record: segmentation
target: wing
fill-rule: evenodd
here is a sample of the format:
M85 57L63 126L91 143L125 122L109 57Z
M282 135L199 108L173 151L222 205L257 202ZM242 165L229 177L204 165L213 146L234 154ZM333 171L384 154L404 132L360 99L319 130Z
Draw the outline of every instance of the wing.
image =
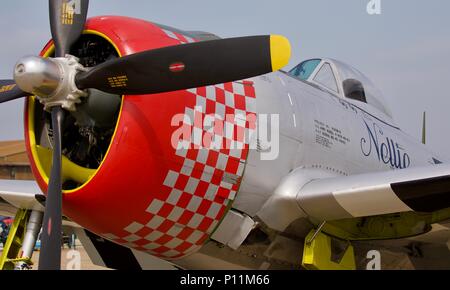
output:
M365 217L404 212L417 212L432 213L439 223L430 225L431 230L427 233L409 238L391 240L391 239L358 243L359 251L364 254L373 249L379 249L383 257L383 268L396 269L448 269L450 265L450 225L445 223L445 219L450 219L450 165L441 164L432 166L399 170L386 172L370 173L338 178L330 178L311 181L300 190L296 200L304 211L320 220L335 220L349 218ZM363 259L363 264L368 261ZM440 214L435 215L438 210Z
M306 184L299 192L296 198L299 205L308 215L323 220L333 220L349 218L370 216L412 211L421 212L433 212L450 207L450 165L441 164L433 166L412 168L394 171L370 173L344 177L317 179Z
M9 216L14 217L16 213L17 209L23 209L34 210L44 212L44 206L46 198L35 181L23 180L0 180L0 216ZM80 227L78 224L63 216L63 226Z
M321 224L321 230L343 240L351 240L355 248L355 256L361 261L362 265L367 264L366 254L371 250L383 250L383 269L404 268L406 261L411 268L434 268L438 267L448 268L450 255L448 250L450 233L449 227L444 222L450 220L450 165L441 164L432 166L338 177L326 177L326 172L318 169L298 168L284 178L256 216L270 228L282 232L296 235L301 239L309 229L311 235L315 231L303 226L307 224ZM409 256L417 256L414 260Z
M35 181L9 180L0 180L0 215L9 216L14 216L17 209L28 209L33 210L44 211L44 207L41 203L45 198Z

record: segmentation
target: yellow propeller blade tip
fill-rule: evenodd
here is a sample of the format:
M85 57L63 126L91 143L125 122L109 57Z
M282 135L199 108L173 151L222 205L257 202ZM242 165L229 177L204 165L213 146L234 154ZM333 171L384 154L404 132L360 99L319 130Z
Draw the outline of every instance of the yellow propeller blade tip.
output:
M291 48L289 40L285 37L281 35L270 35L270 45L271 57L272 71L276 71L282 68L288 64L291 56Z

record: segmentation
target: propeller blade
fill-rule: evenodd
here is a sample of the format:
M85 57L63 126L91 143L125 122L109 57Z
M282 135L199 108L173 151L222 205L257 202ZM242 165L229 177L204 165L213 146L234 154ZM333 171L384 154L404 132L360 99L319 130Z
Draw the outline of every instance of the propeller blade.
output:
M9 101L20 98L28 96L30 96L30 94L23 91L17 86L14 80L0 80L0 103L8 102Z
M44 220L42 228L41 241L42 242L41 251L39 259L39 270L60 270L61 254L61 243L62 235L61 231L62 223L62 192L61 169L61 139L62 129L61 129L64 117L64 112L62 108L58 106L52 108L51 115L52 115L53 135L54 144L53 151L53 160L47 195L45 207Z
M50 23L52 36L55 44L55 57L63 57L69 52L72 45L79 37L84 29L86 20L89 3L89 0L49 0Z
M284 36L273 35L271 36L255 36L215 40L193 43L150 50L108 61L97 66L86 72L79 73L76 78L76 85L81 89L94 88L111 94L148 94L172 91L222 83L248 78L278 70L288 63L290 56L290 43Z

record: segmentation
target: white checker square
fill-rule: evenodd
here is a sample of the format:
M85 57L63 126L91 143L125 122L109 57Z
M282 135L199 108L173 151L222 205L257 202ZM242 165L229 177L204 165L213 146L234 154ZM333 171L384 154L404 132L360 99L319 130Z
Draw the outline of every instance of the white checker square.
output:
M245 107L247 117L247 121L253 121L257 118L254 116L256 116L255 109L256 111L255 104L252 102L248 102L247 100L251 98L246 98Z
M172 236L172 237L176 237L184 228L184 227L178 224L174 224L167 232L166 234Z
M205 165L203 172L205 173L205 172L211 175L214 174L215 168L208 165Z
M216 219L217 215L219 212L222 206L222 205L215 202L213 202L208 210L206 214L207 217L214 219Z
M245 148L245 144L244 144L243 140L234 140L230 143L232 143L232 145L230 149L238 149L239 151L238 155L236 156L232 155L235 157L240 156L242 152L242 148L243 149Z
M193 173L192 172L195 162L191 160L187 159L185 159L183 167L182 166L181 173L184 175L189 176Z
M142 247L148 250L153 250L162 246L154 243L149 243L145 245Z
M236 116L235 121L236 126L240 128L237 128L238 132L244 131L244 135L245 133L246 119L245 117L243 118L238 117L240 116Z
M163 183L166 186L173 188L178 178L179 175L180 174L171 170L170 169Z
M210 150L206 149L203 148L199 150L198 153L196 160L198 162L203 164L207 164L206 163L208 157L209 151Z
M141 239L142 238L134 234L130 234L132 235L129 235L123 238L123 240L124 240L128 242L134 242Z
M182 208L175 206L172 210L170 214L168 215L167 219L171 220L172 221L177 222L184 212L185 210Z
M230 191L228 198L230 200L234 200L236 196L236 191Z
M220 135L215 133L211 139L211 143L209 147L210 150L219 150L223 148L223 137Z
M245 94L244 84L242 83L233 82L232 84L233 88L233 92L236 94L238 94L244 96Z
M167 199L166 202L170 204L175 205L177 204L182 194L182 191L177 189L172 189L172 190Z
M195 145L199 147L193 147L196 148L201 148L203 144L203 132L202 128L193 127L192 131L191 142Z
M228 120L224 122L224 130L225 128L224 137L227 139L233 140L234 138L234 123L228 122L233 120Z
M186 107L185 109L185 113L183 117L183 123L188 125L191 126L193 125L194 119L195 114L193 109Z
M157 214L161 208L164 204L164 202L160 200L156 199L154 199L151 203L146 210L148 212L153 214Z
M239 176L242 176L244 171L245 165L245 161L241 160L240 161L238 167L237 173L235 173Z
M204 170L200 179L203 181L208 183L211 182L213 174L209 173L205 171Z
M174 257L180 254L180 252L173 249L170 250L165 252L164 251L164 256L170 258Z
M194 108L195 116L199 116L197 115L200 114L205 113L205 110L203 110L207 107L205 106L196 105ZM199 97L201 97L200 95Z
M233 185L233 184L226 181L221 181L220 186L221 187L228 189L231 189Z
M204 122L203 123L205 132L214 133L214 128L216 120L215 115L211 114L206 114L204 118Z
M218 190L218 186L213 184L209 184L207 191L204 197L205 199L210 200L214 200L215 197Z
M235 107L234 94L230 92L226 91L225 92L225 104L226 106L234 108Z
M197 95L197 88L190 88L192 89L187 89L186 91L193 94Z
M198 186L198 184L200 180L195 178L190 177L188 181L184 190L186 192L192 194L194 194Z
M154 230L158 228L165 220L165 218L159 216L155 216L145 225L148 227Z
M240 142L234 141L232 143L232 149L229 150L230 154L229 156L236 157L234 158L241 159L242 151L243 147L244 149L244 144Z
M198 242L204 235L204 233L200 231L196 230L185 240L188 242L194 244Z
M189 202L186 208L192 212L196 212L198 209L203 199L199 197L194 195Z
M216 166L217 169L221 170L225 170L228 160L228 155L224 154L219 152L218 158Z
M164 235L165 234L159 231L154 231L152 232L145 237L146 240L151 241L155 241Z
M194 229L198 227L204 218L204 216L197 213L195 213L187 225L189 227L194 228Z
M141 224L136 222L132 222L131 224L124 228L124 230L128 232L133 234L137 232L143 228L145 226Z
M139 245L134 244L136 243L131 242L127 242L123 244L122 245L129 248L134 248L138 246Z
M221 184L222 183L233 184L237 184L238 180L239 180L239 176L235 175L237 174L228 173L230 172L225 172L223 176Z
M235 116L240 116L238 115L242 116L246 116L246 112L242 110L239 109L235 109Z
M225 111L226 113L225 105L218 102L216 102L215 105L215 114L216 114L221 117L217 119L222 120L225 118Z
M177 247L183 243L183 240L176 238L174 238L165 244L163 245L168 248L173 249Z
M201 112L206 112L206 98L202 96L198 95L196 95L196 103L195 107L197 111L197 107L201 107Z
M254 110L255 98L249 97L245 97L246 110L249 112L254 112Z
M176 151L176 155L182 157L186 158L188 149L190 149L191 145L190 141L186 140L179 140L177 146Z
M216 88L213 86L207 86L206 89L206 98L211 100L215 102L216 100Z

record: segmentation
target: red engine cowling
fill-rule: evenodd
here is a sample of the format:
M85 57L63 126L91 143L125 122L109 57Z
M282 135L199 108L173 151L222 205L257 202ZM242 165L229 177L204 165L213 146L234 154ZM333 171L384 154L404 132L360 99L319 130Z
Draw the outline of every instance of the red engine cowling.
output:
M63 168L63 176L85 175L83 184L72 190L65 190L63 196L63 210L65 215L85 228L117 243L167 259L181 258L199 249L221 221L238 191L248 153L248 143L242 134L254 129L254 124L248 116L254 114L255 92L252 82L243 81L168 93L140 96L123 96L121 107L115 130L108 149L98 169L87 170L69 162ZM189 37L174 31L169 31L149 22L125 17L94 17L88 21L85 33L98 35L109 41L116 49L120 57L145 50L194 41ZM47 156L39 146L35 130L35 99L29 98L25 106L25 134L27 148L33 172L41 189L46 193L50 166ZM237 144L234 149L227 146L221 146L222 149L204 149L192 145L198 143L195 138L173 139L177 132L197 132L203 137L209 134L202 125L206 118L225 121L229 129L221 135L214 132L225 144ZM45 57L54 49L51 41L40 54ZM174 147L171 143L191 145L188 149ZM174 121L177 114L185 117ZM226 119L226 114L234 117Z

